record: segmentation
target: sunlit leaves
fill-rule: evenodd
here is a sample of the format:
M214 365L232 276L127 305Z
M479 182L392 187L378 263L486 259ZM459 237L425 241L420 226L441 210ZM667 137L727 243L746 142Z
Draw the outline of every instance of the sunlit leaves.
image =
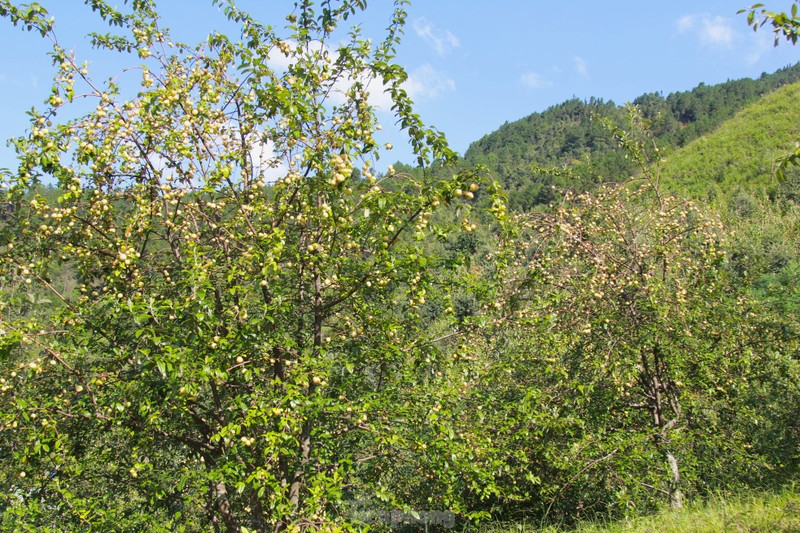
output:
M223 1L225 16L242 26L242 43L216 33L196 47L173 42L150 2L135 2L120 10L95 0L89 5L112 30L91 35L94 46L117 51L140 65L105 83L93 79L85 65L55 46L57 73L51 97L33 116L30 135L17 141L21 167L8 183L6 200L15 204L13 246L2 263L4 276L42 288L61 303L58 313L7 320L15 331L7 366L26 379L4 384L9 421L21 417L27 422L9 438L19 450L13 460L30 466L28 482L55 464L60 477L40 494L50 507L41 509L31 497L14 504L21 519L43 525L57 516L46 509L68 507L75 524L100 528L129 514L130 528L179 508L175 521L160 522L169 531L179 523L190 529L206 518L229 529L307 528L348 521L333 511L350 482L362 475L364 496L375 493L368 480L391 461L376 442L396 442L406 420L424 417L425 406L417 403L419 355L429 347L420 311L434 291L447 295L447 271L427 242L459 230L441 210L473 200L479 178L466 173L436 178L427 167L453 157L442 137L423 125L400 86L406 75L391 60L405 16L399 3L384 42L374 46L355 29L345 42L331 40L337 24L363 10L364 2L304 3L289 17L285 35ZM419 155L422 172L378 174L374 168L380 149L380 127L368 91L385 89L395 97L395 114ZM79 281L75 291L62 291L45 281L54 268L74 270ZM58 121L77 96L90 103L88 112ZM38 180L56 184L57 199L33 195ZM101 471L107 480L92 486L87 480ZM400 506L406 494L382 496ZM475 230L464 208L462 227ZM440 327L457 328L447 314ZM109 446L126 452L113 458ZM116 505L106 498L126 494ZM15 22L23 16L4 11Z
M772 26L775 37L774 45L778 46L781 36L793 44L797 44L800 22L798 18L798 4L796 0L791 4L790 13L770 11L763 3L754 4L747 9L739 10L739 14L747 12L747 24L752 27L754 31L768 24Z

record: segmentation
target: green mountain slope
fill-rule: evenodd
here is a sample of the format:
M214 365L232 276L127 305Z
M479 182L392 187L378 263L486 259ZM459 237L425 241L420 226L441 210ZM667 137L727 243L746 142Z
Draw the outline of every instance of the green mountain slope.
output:
M789 169L787 183L779 184L775 174L779 159L785 156L800 138L800 82L778 89L746 107L714 131L697 139L667 157L661 172L663 184L673 191L696 198L712 200L726 198L736 191L742 189L754 192L761 191L773 196L777 194L793 194L792 189L798 173L795 169Z
M466 164L484 164L510 193L513 208L526 210L553 200L552 185L582 188L598 181L617 180L635 172L635 167L600 124L591 118L600 115L623 127L627 127L625 107L598 99L583 100L573 99L513 122L507 123L471 145L464 156ZM649 93L633 100L650 123L657 145L671 149L683 146L712 131L745 107L778 88L800 80L800 63L771 74L763 74L758 80L742 79L711 86L702 84L690 91L672 93L665 97L658 93ZM567 166L571 166L571 177L554 179L553 175L535 172L535 167Z
M582 182L592 182L596 176L611 176L630 173L632 169L615 142L599 122L591 119L593 115L614 117L615 122L623 123L623 113L614 103L594 99L587 101L573 99L550 108L542 113L536 113L512 123L508 123L470 146L465 155L466 164L484 164L510 193L512 207L527 211L537 205L549 203L554 197L551 185L575 187L576 183L567 183L563 180L555 181L552 174L535 172L534 166L547 167L570 165L574 178Z
M732 253L728 267L739 276L751 279L753 295L786 316L800 316L800 174L799 167L786 168L786 181L778 182L776 171L779 160L790 152L800 138L800 82L778 89L746 107L711 133L707 134L666 156L658 171L663 189L681 196L697 199L717 207L731 233Z

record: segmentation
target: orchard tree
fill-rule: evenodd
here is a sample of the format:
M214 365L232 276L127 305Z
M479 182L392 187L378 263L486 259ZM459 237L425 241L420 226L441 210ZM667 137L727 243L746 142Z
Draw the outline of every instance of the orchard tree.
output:
M725 227L696 204L662 194L657 177L659 154L640 133L627 133L609 124L614 135L640 165L643 179L637 183L609 184L582 195L568 191L551 212L516 215L520 234L507 244L506 294L497 300L505 320L482 331L472 345L485 347L482 360L487 377L471 390L475 398L492 397L498 400L482 403L480 418L492 427L495 445L516 459L507 463L504 492L526 493L541 513L571 518L612 513L625 514L666 500L673 507L682 507L685 494L720 489L734 480L755 479L766 470L764 461L751 451L756 439L745 431L759 417L746 400L752 381L777 347L770 347L758 306L749 301L740 280L733 279L727 265ZM634 124L642 118L632 109Z
M436 351L419 316L428 297L449 298L448 270L431 244L455 231L472 231L468 204L479 186L467 171L436 179L427 169L454 157L442 136L422 124L402 86L407 74L392 60L405 21L404 2L398 0L384 40L374 43L355 27L344 41L339 27L365 9L364 0L296 2L282 33L223 0L213 0L242 31L238 41L216 32L196 47L174 42L150 0L133 0L119 10L102 0L86 2L109 30L91 35L92 45L135 65L108 81L95 80L86 64L59 45L54 23L42 7L0 1L0 16L49 40L56 74L48 101L31 113L30 133L15 141L20 167L2 178L2 199L12 216L0 223L0 274L4 292L44 291L53 305L49 313L23 313L8 301L0 315L1 343L0 481L4 528L51 530L279 530L350 526L342 501L367 497L399 508L410 503L384 483L398 457L413 453L398 435L423 422L428 411L419 390ZM392 98L394 119L407 133L423 172L375 174L374 166L383 145L370 96L384 91ZM76 291L61 290L52 277L64 268L78 276ZM460 325L444 313L439 321L442 338L458 334ZM57 202L39 195L42 182L58 188ZM457 204L460 214L434 214ZM457 508L457 494L451 496L444 504Z
M725 336L725 329L732 324L731 311L737 307L735 299L728 296L719 264L725 258L720 246L720 229L695 206L665 197L654 207L619 187L606 187L594 195L568 196L554 216L532 221L534 230L544 238L543 246L530 256L528 283L540 282L552 288L542 311L564 338L556 364L569 376L587 403L578 409L587 425L648 436L648 440L617 441L617 436L609 435L615 449L627 448L624 460L640 461L649 452L634 449L640 446L656 451L661 461L638 465L644 471L661 472L653 479L650 474L641 476L641 482L652 483L667 495L672 506L682 506L681 462L691 463L691 441L688 430L695 422L691 404L710 391L712 398L725 394L737 373L740 357L733 357L737 345Z

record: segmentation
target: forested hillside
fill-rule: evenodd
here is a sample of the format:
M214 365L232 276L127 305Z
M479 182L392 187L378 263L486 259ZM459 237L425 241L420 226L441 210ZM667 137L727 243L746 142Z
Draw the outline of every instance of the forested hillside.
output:
M788 168L783 177L778 175L780 160L793 150L795 144L800 138L800 84L795 83L780 88L745 107L733 117L720 125L716 130L694 140L681 149L666 151L664 155L666 159L660 168L664 185L672 191L690 197L712 201L727 199L733 192L749 192L756 196L768 196L773 198L780 195L797 199L797 171L793 168Z
M511 206L525 210L551 202L554 196L550 185L582 189L595 182L616 181L637 171L634 163L593 117L605 117L622 127L626 127L626 107L598 99L583 100L574 99L505 125L472 144L463 157L467 163L486 165L490 171L511 193ZM678 148L711 131L749 104L780 87L800 80L800 63L771 74L764 74L757 80L743 79L710 86L702 84L690 91L672 93L665 97L659 93L648 93L633 100L649 123L654 142L664 149ZM570 177L555 178L552 174L535 171L539 167L562 167L569 164L571 170Z
M794 83L780 88L745 107L732 118L713 131L696 139L682 148L662 151L651 166L665 191L698 201L721 214L734 237L736 251L731 257L730 268L754 278L753 292L761 299L785 313L796 315L800 312L800 247L800 213L797 208L800 197L800 172L795 165L783 166L784 159L794 150L800 137L800 84Z

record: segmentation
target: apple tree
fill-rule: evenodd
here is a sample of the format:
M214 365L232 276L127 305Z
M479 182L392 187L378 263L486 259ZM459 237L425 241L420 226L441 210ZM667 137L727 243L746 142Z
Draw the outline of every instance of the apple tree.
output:
M479 183L469 172L429 173L432 163L447 164L453 156L441 134L422 124L402 86L407 74L393 60L405 18L404 1L398 1L382 42L371 42L355 25L346 38L339 27L356 19L367 6L363 0L297 1L282 30L262 23L227 0L213 1L242 32L238 40L215 32L196 47L174 41L151 0L135 0L118 9L103 0L86 2L107 31L90 34L92 46L132 66L109 80L96 79L87 64L59 45L55 25L43 7L1 0L0 16L51 41L55 78L48 101L31 112L30 132L15 141L20 166L2 177L2 200L12 215L0 223L0 278L4 291L44 290L52 304L50 314L21 313L9 305L1 309L0 482L4 527L61 530L263 531L352 525L341 502L365 496L399 508L409 503L381 482L403 452L401 434L429 413L419 391L436 346L419 314L428 298L449 298L448 270L431 244L457 231L471 231L469 204ZM371 97L384 92L392 98L394 120L408 135L422 172L378 174L373 167L385 145ZM54 271L73 271L79 284L72 292L53 282ZM457 335L460 325L443 314L441 328ZM58 189L57 201L41 196L41 184ZM458 219L438 212L458 205Z
M511 456L500 493L528 494L528 502L542 514L572 519L595 515L626 514L665 502L680 508L686 495L709 493L738 483L762 480L777 463L757 451L756 427L775 415L752 402L754 391L771 388L771 384L754 385L789 346L775 346L764 308L747 296L745 280L735 278L729 268L726 229L719 220L698 205L662 193L657 178L658 152L638 133L627 133L610 125L615 136L641 166L642 178L638 183L608 184L586 193L567 192L550 212L517 214L519 236L507 243L506 293L497 299L500 311L496 327L482 329L471 345L484 347L481 361L487 376L470 391L475 398L495 398L487 402L479 401L481 421L489 426L495 445Z

